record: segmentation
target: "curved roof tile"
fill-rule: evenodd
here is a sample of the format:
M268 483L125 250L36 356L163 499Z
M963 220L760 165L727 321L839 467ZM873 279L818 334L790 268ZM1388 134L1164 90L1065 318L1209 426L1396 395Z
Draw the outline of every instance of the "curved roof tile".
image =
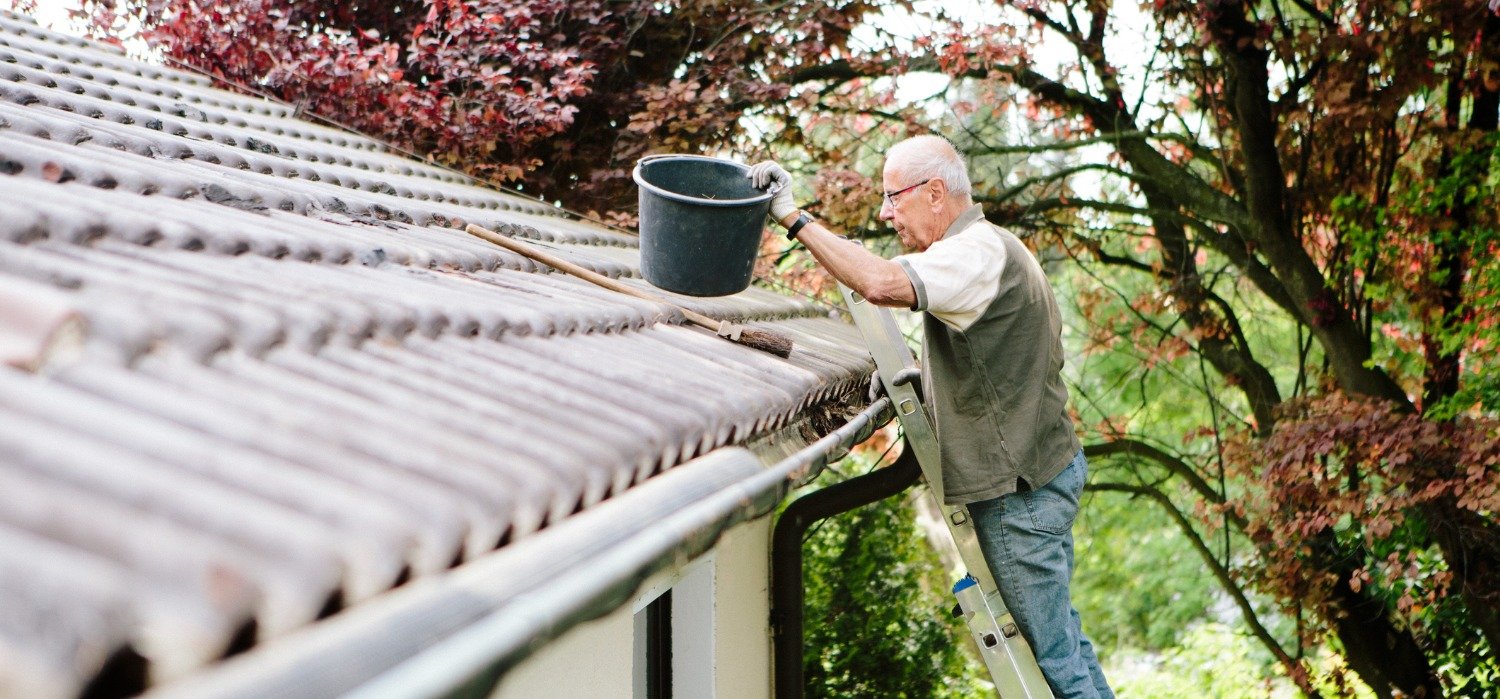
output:
M736 345L689 326L675 306L627 297L554 272L460 232L470 222L528 240L580 265L642 288L635 238L402 155L370 139L297 119L289 106L217 89L201 76L135 62L113 49L42 30L24 17L0 12L0 357L0 594L0 695L67 696L113 683L115 691L165 683L353 605L374 603L396 586L490 554L709 451L778 434L811 408L861 392L870 363L856 332L815 305L758 289L711 300L654 292L686 308L790 335L797 348L787 360Z

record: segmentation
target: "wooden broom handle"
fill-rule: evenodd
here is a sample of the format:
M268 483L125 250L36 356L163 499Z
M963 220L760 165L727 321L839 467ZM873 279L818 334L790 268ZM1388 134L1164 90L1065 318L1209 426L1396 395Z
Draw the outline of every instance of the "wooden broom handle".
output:
M716 332L720 326L720 322L702 314L681 307L655 295L640 290L551 254L543 250L510 237L504 236L474 224L466 226L466 232L533 260L608 289L640 299L676 307L689 321Z

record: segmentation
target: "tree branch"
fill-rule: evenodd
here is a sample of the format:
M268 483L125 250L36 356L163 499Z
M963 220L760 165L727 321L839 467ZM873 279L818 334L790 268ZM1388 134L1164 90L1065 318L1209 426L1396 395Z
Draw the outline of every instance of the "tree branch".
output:
M1162 182L1163 188L1174 193L1184 205L1197 211L1210 220L1233 225L1244 225L1248 222L1245 209L1237 201L1212 187L1141 140L1127 139L1119 142L1116 149L1139 174ZM1014 68L1010 72L1017 84L1064 111L1082 114L1090 119L1094 128L1109 132L1137 132L1131 118L1122 111L1095 97L1079 92L1029 69Z
M1235 581L1232 573L1220 563L1199 535L1189 519L1179 510L1166 494L1155 488L1117 483L1092 483L1087 486L1087 490L1121 492L1137 497L1147 497L1162 507L1173 520L1226 592L1234 601L1251 632L1277 659L1287 670L1290 676L1298 679L1299 686L1309 696L1317 696L1316 691L1308 684L1301 664L1286 651L1262 623L1241 586Z
M1306 0L1292 0L1293 3L1324 26L1328 28L1336 28L1336 23L1332 18L1324 13L1311 3Z
M1142 459L1155 463L1181 479L1202 499L1216 505L1224 505L1224 497L1190 465L1182 459L1148 443L1135 439L1122 437L1106 442L1084 446L1085 455L1090 458L1107 457ZM1228 520L1242 532L1248 524L1243 516L1228 512Z
M1238 133L1240 154L1245 163L1245 206L1249 214L1242 229L1264 254L1297 303L1298 315L1315 333L1340 384L1348 391L1383 398L1411 407L1404 391L1387 373L1368 365L1372 350L1370 339L1356 324L1352 313L1328 287L1326 278L1294 234L1288 210L1285 175L1276 141L1277 126L1269 98L1269 54L1259 39L1257 26L1246 18L1245 0L1216 0L1204 11L1207 29L1228 69L1226 94Z
M993 207L991 220L1002 226L1013 221L1010 219L993 217L995 213L1011 212L1017 219L1022 215L1032 215L1054 210L1086 209L1112 213L1143 216L1161 216L1176 217L1188 223L1191 219L1178 211L1155 209L1123 203L1071 197L1064 198L1060 197L1037 199L1023 206L1009 203L997 197L976 197L975 201Z
M1095 72L1103 89L1105 100L1123 112L1127 106L1115 75L1117 71L1108 62L1103 49L1103 28L1107 19L1107 10L1090 13L1090 32L1086 37L1069 7L1067 11L1068 22L1066 26L1051 17L1041 10L1033 7L1022 9L1025 14L1061 35L1073 45L1078 54Z
M1076 139L1040 144L1026 145L987 146L966 149L968 154L994 155L1013 154L1046 153L1074 150L1092 145L1103 144L1116 145L1120 140L1132 139L1163 138L1163 135L1138 131L1103 134L1090 138Z
M1117 175L1129 179L1130 173L1109 165L1100 163L1092 163L1064 168L1025 179L1002 193L992 198L994 202L1001 203L1007 202L1018 196L1033 185L1051 183L1081 172L1092 171L1099 171Z

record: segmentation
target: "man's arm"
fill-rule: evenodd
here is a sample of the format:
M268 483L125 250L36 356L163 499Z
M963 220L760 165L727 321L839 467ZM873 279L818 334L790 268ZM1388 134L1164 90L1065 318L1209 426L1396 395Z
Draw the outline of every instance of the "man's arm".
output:
M835 234L814 219L798 230L795 236L833 276L869 301L878 305L911 308L917 303L917 293L903 268L870 252L859 244ZM784 227L790 228L802 212L797 209L793 199L791 175L775 161L764 161L751 167L746 175L755 187L775 192L769 204L769 215Z
M877 305L910 308L916 304L916 293L904 269L898 264L874 254L858 243L835 234L815 219L798 230L797 240L803 243L819 263L837 279L869 301ZM800 212L794 212L791 216L780 222L788 227Z

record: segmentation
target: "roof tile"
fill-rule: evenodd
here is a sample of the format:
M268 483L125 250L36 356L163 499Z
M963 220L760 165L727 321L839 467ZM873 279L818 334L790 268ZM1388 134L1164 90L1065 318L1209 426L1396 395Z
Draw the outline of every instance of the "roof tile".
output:
M201 76L135 62L114 49L50 33L13 14L0 12L0 356L0 454L0 596L0 694L71 696L101 682L125 693L136 664L158 686L351 606L381 605L392 588L489 555L710 451L776 434L815 406L861 393L870 362L855 333L814 304L755 289L724 298L695 298L654 290L641 279L636 238L535 200L490 188L347 131L295 119L288 105L217 89ZM566 276L461 232L470 222L526 239L582 266L660 295L666 303L639 300ZM787 334L797 343L790 359L763 354L686 325L678 306Z

